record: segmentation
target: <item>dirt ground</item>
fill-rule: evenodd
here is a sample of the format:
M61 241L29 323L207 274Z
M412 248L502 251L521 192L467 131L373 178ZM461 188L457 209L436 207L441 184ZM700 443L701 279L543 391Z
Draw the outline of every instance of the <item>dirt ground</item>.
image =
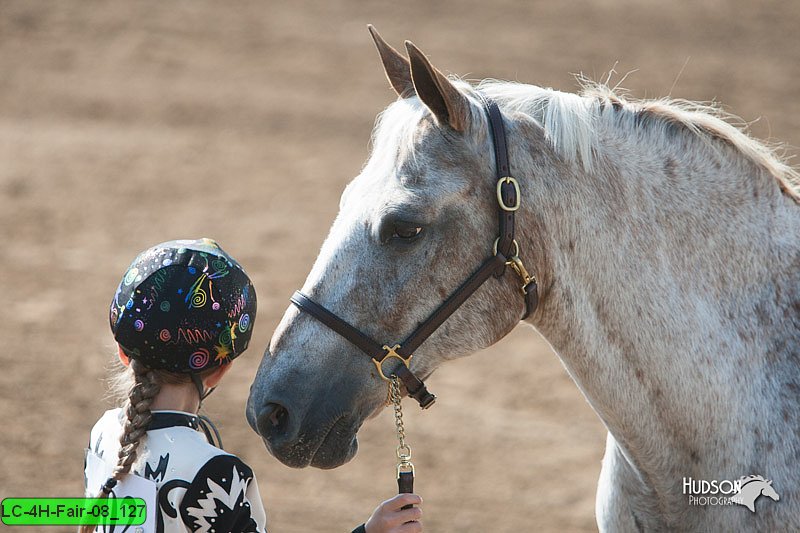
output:
M358 458L335 471L291 470L269 456L242 416L248 389L261 355L293 289L301 285L337 209L339 193L364 162L374 116L393 99L365 27L370 21L396 46L411 38L443 69L474 79L493 76L574 91L573 72L601 79L613 66L620 75L638 68L623 83L637 97L665 96L719 101L753 124L754 135L800 144L800 6L795 2L598 0L593 2L455 1L364 2L355 0L274 2L149 1L145 2L0 2L0 233L5 251L0 256L0 421L0 496L77 496L82 492L82 455L90 427L109 404L103 399L105 367L113 352L106 310L120 276L137 251L167 239L213 236L249 270L259 291L259 315L251 348L207 403L207 412L219 422L228 450L241 455L257 472L273 532L344 531L366 519L375 504L394 493L392 424L387 412L363 427ZM530 328L519 328L495 347L440 369L429 382L441 401L425 414L407 402L407 429L415 454L428 531L594 531L593 502L606 433L545 342Z

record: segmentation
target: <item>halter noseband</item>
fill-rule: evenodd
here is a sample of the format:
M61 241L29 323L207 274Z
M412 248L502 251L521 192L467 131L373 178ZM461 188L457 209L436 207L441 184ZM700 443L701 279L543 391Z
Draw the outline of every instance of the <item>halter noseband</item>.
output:
M428 391L424 383L409 370L409 363L415 350L429 337L486 281L493 275L498 278L504 274L507 265L522 279L521 291L524 295L526 308L522 320L535 310L538 304L538 290L536 278L528 273L519 257L519 246L515 239L515 213L520 208L521 198L519 184L510 174L508 151L505 130L502 116L496 103L482 96L483 107L488 117L496 164L496 187L499 221L499 235L493 245L493 254L426 319L400 344L380 344L341 318L299 291L292 295L291 302L301 310L309 314L356 346L372 359L382 379L389 381L381 365L386 359L395 358L403 363L392 371L403 383L409 394L424 410L434 404L436 397Z

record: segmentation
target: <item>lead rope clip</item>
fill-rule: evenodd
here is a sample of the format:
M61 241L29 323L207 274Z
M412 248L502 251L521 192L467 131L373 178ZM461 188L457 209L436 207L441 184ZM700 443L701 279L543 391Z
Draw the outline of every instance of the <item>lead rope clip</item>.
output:
M536 277L528 272L518 255L513 255L506 263L507 266L511 267L521 280L522 284L520 288L523 295L528 295L529 285L537 283Z

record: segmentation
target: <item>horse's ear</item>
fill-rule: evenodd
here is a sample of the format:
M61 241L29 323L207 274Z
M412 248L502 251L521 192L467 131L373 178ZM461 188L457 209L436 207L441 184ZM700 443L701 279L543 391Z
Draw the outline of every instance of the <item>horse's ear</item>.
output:
M469 123L470 115L470 106L467 99L452 83L447 77L435 68L424 54L410 41L405 42L411 65L411 75L415 91L419 98L431 111L440 124L447 124L457 131L461 132L465 131Z
M773 482L773 480L767 480L767 484L771 486Z
M368 28L380 55L386 77L397 94L402 98L406 98L414 95L414 88L412 80L409 60L404 57L394 48L389 45L379 34L373 26L369 23Z

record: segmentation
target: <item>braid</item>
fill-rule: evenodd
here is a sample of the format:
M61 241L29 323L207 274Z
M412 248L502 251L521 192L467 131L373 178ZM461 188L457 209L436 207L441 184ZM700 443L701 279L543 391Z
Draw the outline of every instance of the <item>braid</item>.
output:
M120 440L120 447L117 465L113 472L111 477L118 481L126 474L130 472L131 467L137 457L137 450L140 440L146 433L148 425L153 417L149 408L160 389L160 385L153 371L134 358L130 365L134 373L134 383L130 390L126 410L127 419L125 422Z
M161 387L161 383L156 372L145 366L136 359L131 359L130 367L133 372L134 381L129 391L125 407L126 419L120 439L120 449L118 455L118 462L111 475L101 488L97 498L107 498L112 490L124 475L128 474L137 458L137 448L142 438L146 434L147 428L152 418L150 407ZM80 533L87 533L94 530L96 526L81 526Z

